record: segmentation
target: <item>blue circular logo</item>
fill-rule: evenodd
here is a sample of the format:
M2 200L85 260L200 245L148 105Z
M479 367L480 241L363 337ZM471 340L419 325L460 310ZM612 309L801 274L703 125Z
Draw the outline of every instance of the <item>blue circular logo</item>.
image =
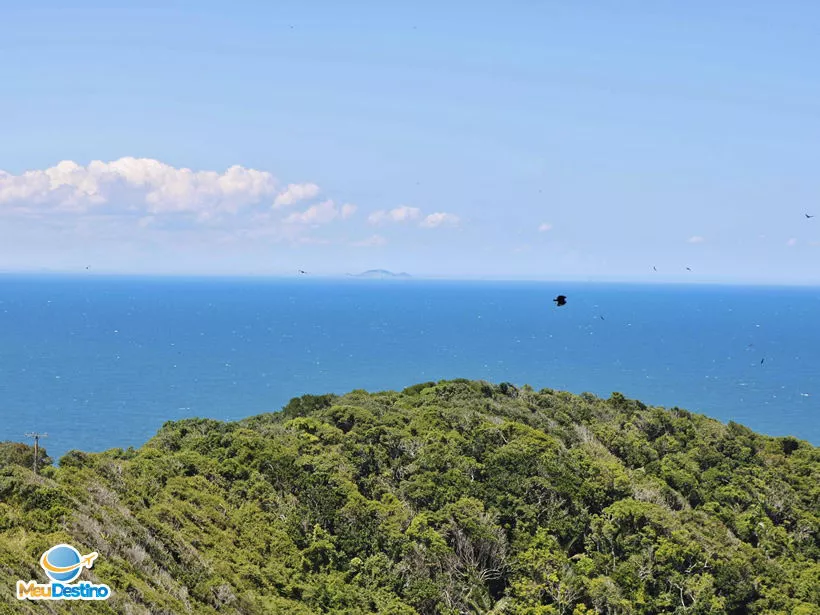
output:
M61 544L53 547L44 553L41 558L40 563L47 575L51 580L65 583L69 583L75 580L80 574L83 567L80 554L74 547L66 544Z

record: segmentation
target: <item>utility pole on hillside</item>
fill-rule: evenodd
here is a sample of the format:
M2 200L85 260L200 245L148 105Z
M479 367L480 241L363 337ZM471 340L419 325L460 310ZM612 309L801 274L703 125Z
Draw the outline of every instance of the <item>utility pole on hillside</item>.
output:
M39 439L48 437L48 433L29 432L24 435L28 438L34 438L34 453L33 470L36 475L38 471L39 441Z

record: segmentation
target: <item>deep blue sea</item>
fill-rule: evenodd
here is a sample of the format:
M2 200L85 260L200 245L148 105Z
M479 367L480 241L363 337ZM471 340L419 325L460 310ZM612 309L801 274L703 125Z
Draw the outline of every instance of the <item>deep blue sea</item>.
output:
M48 432L43 443L53 457L74 448L91 451L141 445L167 420L196 416L230 420L279 409L293 396L353 390L397 390L422 381L461 377L607 395L615 390L654 405L677 406L774 435L790 434L820 445L820 288L600 284L596 283L324 280L305 278L286 280L3 276L0 287L0 440L22 440L26 431ZM568 296L568 304L558 309L550 300L559 292Z

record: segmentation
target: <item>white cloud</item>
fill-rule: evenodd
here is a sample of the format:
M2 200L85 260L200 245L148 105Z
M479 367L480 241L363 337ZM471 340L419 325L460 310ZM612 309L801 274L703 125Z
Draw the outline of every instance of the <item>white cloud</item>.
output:
M275 198L273 206L276 208L292 205L303 200L312 198L319 194L320 190L319 186L313 183L306 183L304 184L290 184L280 193Z
M401 206L390 211L390 215L393 220L398 222L402 222L417 219L420 215L420 211L418 208L406 206Z
M339 209L332 200L326 200L316 205L312 206L303 212L295 212L285 218L284 222L289 224L296 223L318 225L329 223L340 217L345 218L345 211L349 217L355 209L355 206L348 204Z
M376 247L385 245L388 242L385 238L379 235L372 235L372 236L364 240L352 243L353 246L358 247Z
M421 226L427 228L434 228L443 225L454 225L458 224L459 220L458 216L448 213L442 212L438 212L429 215L421 222Z
M344 219L351 217L358 209L356 205L351 204L347 203L342 206L341 211L341 217Z
M538 228L539 233L540 232L545 232L549 231L553 229L553 225L548 223L542 223Z
M695 244L705 243L705 238L701 236L691 236L687 241L688 243Z
M0 170L0 205L19 210L42 209L81 213L108 205L114 205L128 209L141 209L151 214L175 212L235 212L241 207L257 203L275 193L276 179L269 173L234 165L223 173L177 168L154 159L125 157L111 162L93 161L85 167L71 161L65 161L44 170L32 170L16 176Z
M790 238L786 243L787 246L790 247L797 245L798 241L796 238Z
M387 212L383 210L379 210L370 214L368 217L368 223L375 225L380 224L387 219Z
M328 245L332 243L329 239L313 237L304 236L296 238L296 243L304 245Z
M414 220L420 217L421 213L419 208L404 206L400 206L391 210L381 210L371 213L368 219L368 223L376 225L390 221L399 223Z

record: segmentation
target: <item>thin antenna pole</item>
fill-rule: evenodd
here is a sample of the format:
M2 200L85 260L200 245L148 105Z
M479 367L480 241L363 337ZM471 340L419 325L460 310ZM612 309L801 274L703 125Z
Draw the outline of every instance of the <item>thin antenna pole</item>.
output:
M34 453L33 470L36 475L38 471L39 443L39 439L48 437L47 433L29 432L24 435L29 438L34 438Z

